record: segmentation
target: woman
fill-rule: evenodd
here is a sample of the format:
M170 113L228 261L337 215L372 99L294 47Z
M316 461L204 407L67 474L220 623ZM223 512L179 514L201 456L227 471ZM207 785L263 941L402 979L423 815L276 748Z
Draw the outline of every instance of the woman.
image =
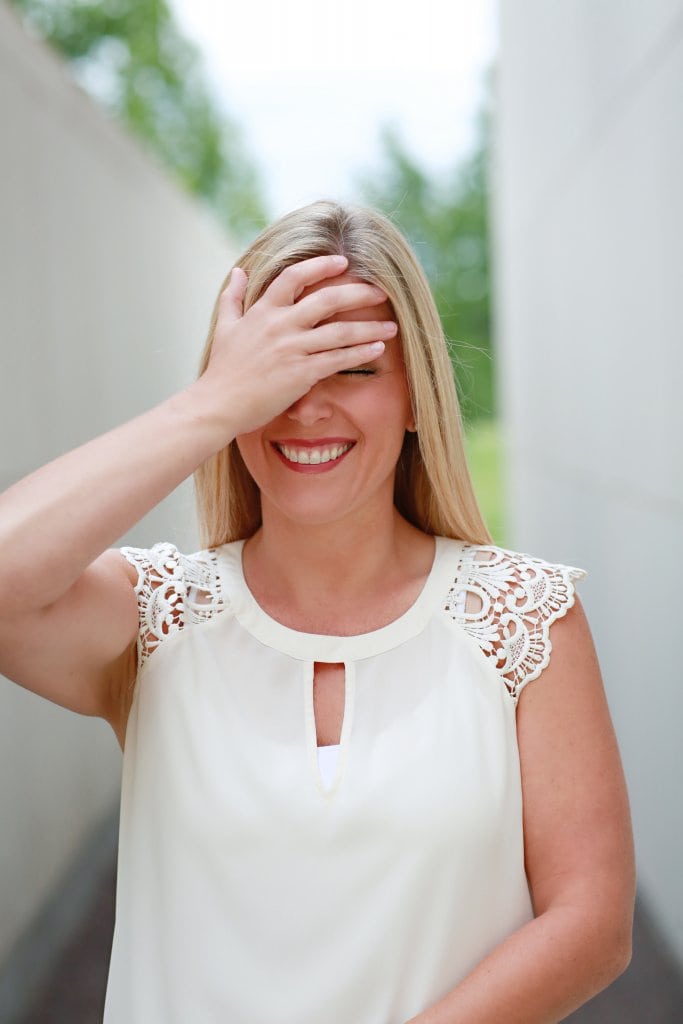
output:
M444 339L426 281L410 249L390 222L372 211L319 202L287 216L263 233L238 262L217 302L200 376L193 385L141 417L55 461L14 486L1 498L2 672L53 701L109 720L124 751L116 926L105 1012L105 1024L234 1023L430 1024L557 1021L609 983L628 963L634 886L630 826L623 778L590 633L573 585L584 571L494 547L478 510L463 455L459 413ZM149 550L107 548L194 470L205 548L189 556L162 542Z

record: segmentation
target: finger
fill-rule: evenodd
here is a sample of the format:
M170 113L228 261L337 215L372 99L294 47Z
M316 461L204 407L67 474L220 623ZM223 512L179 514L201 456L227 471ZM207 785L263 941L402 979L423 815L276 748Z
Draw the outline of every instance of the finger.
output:
M383 341L374 341L370 343L361 344L346 348L338 348L317 354L311 358L315 359L316 374L319 380L337 373L363 365L376 359L383 353L385 346Z
M387 302L387 295L380 287L366 283L338 284L319 289L296 302L297 319L300 323L312 326L326 320L331 320L340 312L372 306Z
M301 261L286 268L274 279L264 293L264 297L275 305L284 306L293 304L307 286L340 274L345 270L348 264L347 258L339 255L326 255Z
M374 341L383 342L396 335L398 328L394 321L335 321L337 322L319 326L310 332L310 340L308 346L309 354L323 353L337 350L344 351L350 348L362 347Z
M229 278L228 284L221 294L219 304L220 316L230 322L238 320L243 316L243 303L248 281L245 271L238 267L234 267Z

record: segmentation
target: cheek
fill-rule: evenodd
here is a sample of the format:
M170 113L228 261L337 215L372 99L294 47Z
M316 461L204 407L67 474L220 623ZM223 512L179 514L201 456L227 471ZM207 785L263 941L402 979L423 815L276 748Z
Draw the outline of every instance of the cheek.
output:
M261 432L259 431L247 434L239 435L235 438L235 443L246 467L254 479L257 479L258 475L259 466L263 460Z
M385 422L387 427L402 433L412 416L411 406L407 384L403 379L392 380L392 385L377 403L376 416Z
M400 451L404 441L405 433L411 424L412 416L408 395L399 389L391 394L369 396L363 414L359 411L357 422L362 425L362 429L368 443L379 449L389 450L394 454Z

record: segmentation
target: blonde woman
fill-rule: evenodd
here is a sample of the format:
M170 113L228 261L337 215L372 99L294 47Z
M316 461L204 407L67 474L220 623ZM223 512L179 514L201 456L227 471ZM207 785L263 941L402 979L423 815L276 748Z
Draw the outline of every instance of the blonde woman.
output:
M494 546L480 514L464 458L459 411L444 338L425 277L404 239L388 220L373 211L321 202L293 212L264 232L238 261L218 299L198 381L156 408L46 466L9 489L0 500L1 671L22 685L77 712L106 718L124 750L116 924L104 1017L110 1024L508 1024L558 1021L618 976L629 960L634 880L629 814L621 767L588 625L574 588L584 570ZM197 484L203 550L185 555L163 541L150 549L109 547L193 471Z

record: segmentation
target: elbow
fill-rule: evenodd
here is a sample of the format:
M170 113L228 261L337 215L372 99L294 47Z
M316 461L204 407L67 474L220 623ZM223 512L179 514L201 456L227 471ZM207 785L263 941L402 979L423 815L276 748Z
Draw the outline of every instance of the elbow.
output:
M626 971L630 964L632 959L632 937L630 931L629 934L624 936L618 940L613 942L611 948L605 950L606 985L610 984L614 981Z
M602 930L594 949L594 965L598 965L597 980L600 988L605 988L613 982L626 971L632 960L632 915L626 920L609 923L607 927Z
M577 973L576 980L581 975L585 999L591 998L610 985L627 970L632 958L633 904L625 900L608 906L599 906L594 900L591 906L583 902L580 909L575 906L567 919L569 949L573 948Z
M631 962L633 953L632 930L632 926L630 926L619 942L615 943L614 956L614 970L613 981L627 970Z
M614 974L612 980L614 980L626 971L631 962L633 953L633 934L636 890L635 877L631 877L630 882L622 896L613 906L613 912L610 917L611 923L611 943Z

